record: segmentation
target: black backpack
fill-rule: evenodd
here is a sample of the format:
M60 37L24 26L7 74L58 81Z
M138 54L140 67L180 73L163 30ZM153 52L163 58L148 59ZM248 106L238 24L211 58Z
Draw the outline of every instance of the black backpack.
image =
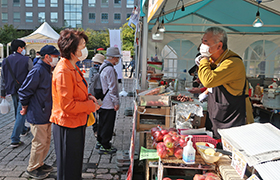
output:
M100 99L103 100L107 93L108 93L109 89L104 93L106 94L103 94L102 83L101 85L100 75L104 68L109 67L107 66L112 66L112 67L114 66L110 63L106 64L102 69L100 69L99 73L95 73L93 77L89 77L91 78L91 82L92 82L90 85L89 89L90 93L92 93L93 97L94 95L96 99Z

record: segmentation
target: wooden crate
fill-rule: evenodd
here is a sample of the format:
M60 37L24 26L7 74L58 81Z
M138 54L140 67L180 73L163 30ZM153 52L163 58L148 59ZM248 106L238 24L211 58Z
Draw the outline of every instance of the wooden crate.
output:
M139 131L144 131L149 130L154 127L158 125L168 128L170 127L170 107L149 108L148 108L139 106L137 110L137 123L136 130Z

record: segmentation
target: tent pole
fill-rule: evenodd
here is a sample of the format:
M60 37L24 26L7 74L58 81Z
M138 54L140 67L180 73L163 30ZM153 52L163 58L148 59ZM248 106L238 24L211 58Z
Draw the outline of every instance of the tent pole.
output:
M142 33L143 31L142 42L143 42L142 44L141 63L141 89L146 89L147 81L146 82L147 70L147 56L148 40L148 23L143 23L143 29ZM146 16L143 18L143 22L145 22L147 21L147 17Z

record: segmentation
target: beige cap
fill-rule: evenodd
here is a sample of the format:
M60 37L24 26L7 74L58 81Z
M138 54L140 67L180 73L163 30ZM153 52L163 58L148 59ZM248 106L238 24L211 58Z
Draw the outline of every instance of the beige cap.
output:
M102 64L104 62L105 56L104 56L101 54L96 54L92 59L93 62L97 62Z

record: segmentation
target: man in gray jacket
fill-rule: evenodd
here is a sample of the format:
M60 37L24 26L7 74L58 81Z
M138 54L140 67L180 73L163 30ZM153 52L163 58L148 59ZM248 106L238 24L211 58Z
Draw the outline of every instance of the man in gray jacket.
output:
M121 55L117 47L111 47L107 49L107 54L104 55L108 57L101 66L100 69L104 68L100 75L100 78L102 86L103 93L104 95L108 89L108 93L105 95L102 106L99 110L99 123L97 137L98 141L96 147L100 146L99 150L99 154L111 154L116 153L117 149L113 147L110 143L110 141L112 138L115 123L116 113L120 106L119 98L118 85L117 74L113 66L117 65L119 63L119 59Z

